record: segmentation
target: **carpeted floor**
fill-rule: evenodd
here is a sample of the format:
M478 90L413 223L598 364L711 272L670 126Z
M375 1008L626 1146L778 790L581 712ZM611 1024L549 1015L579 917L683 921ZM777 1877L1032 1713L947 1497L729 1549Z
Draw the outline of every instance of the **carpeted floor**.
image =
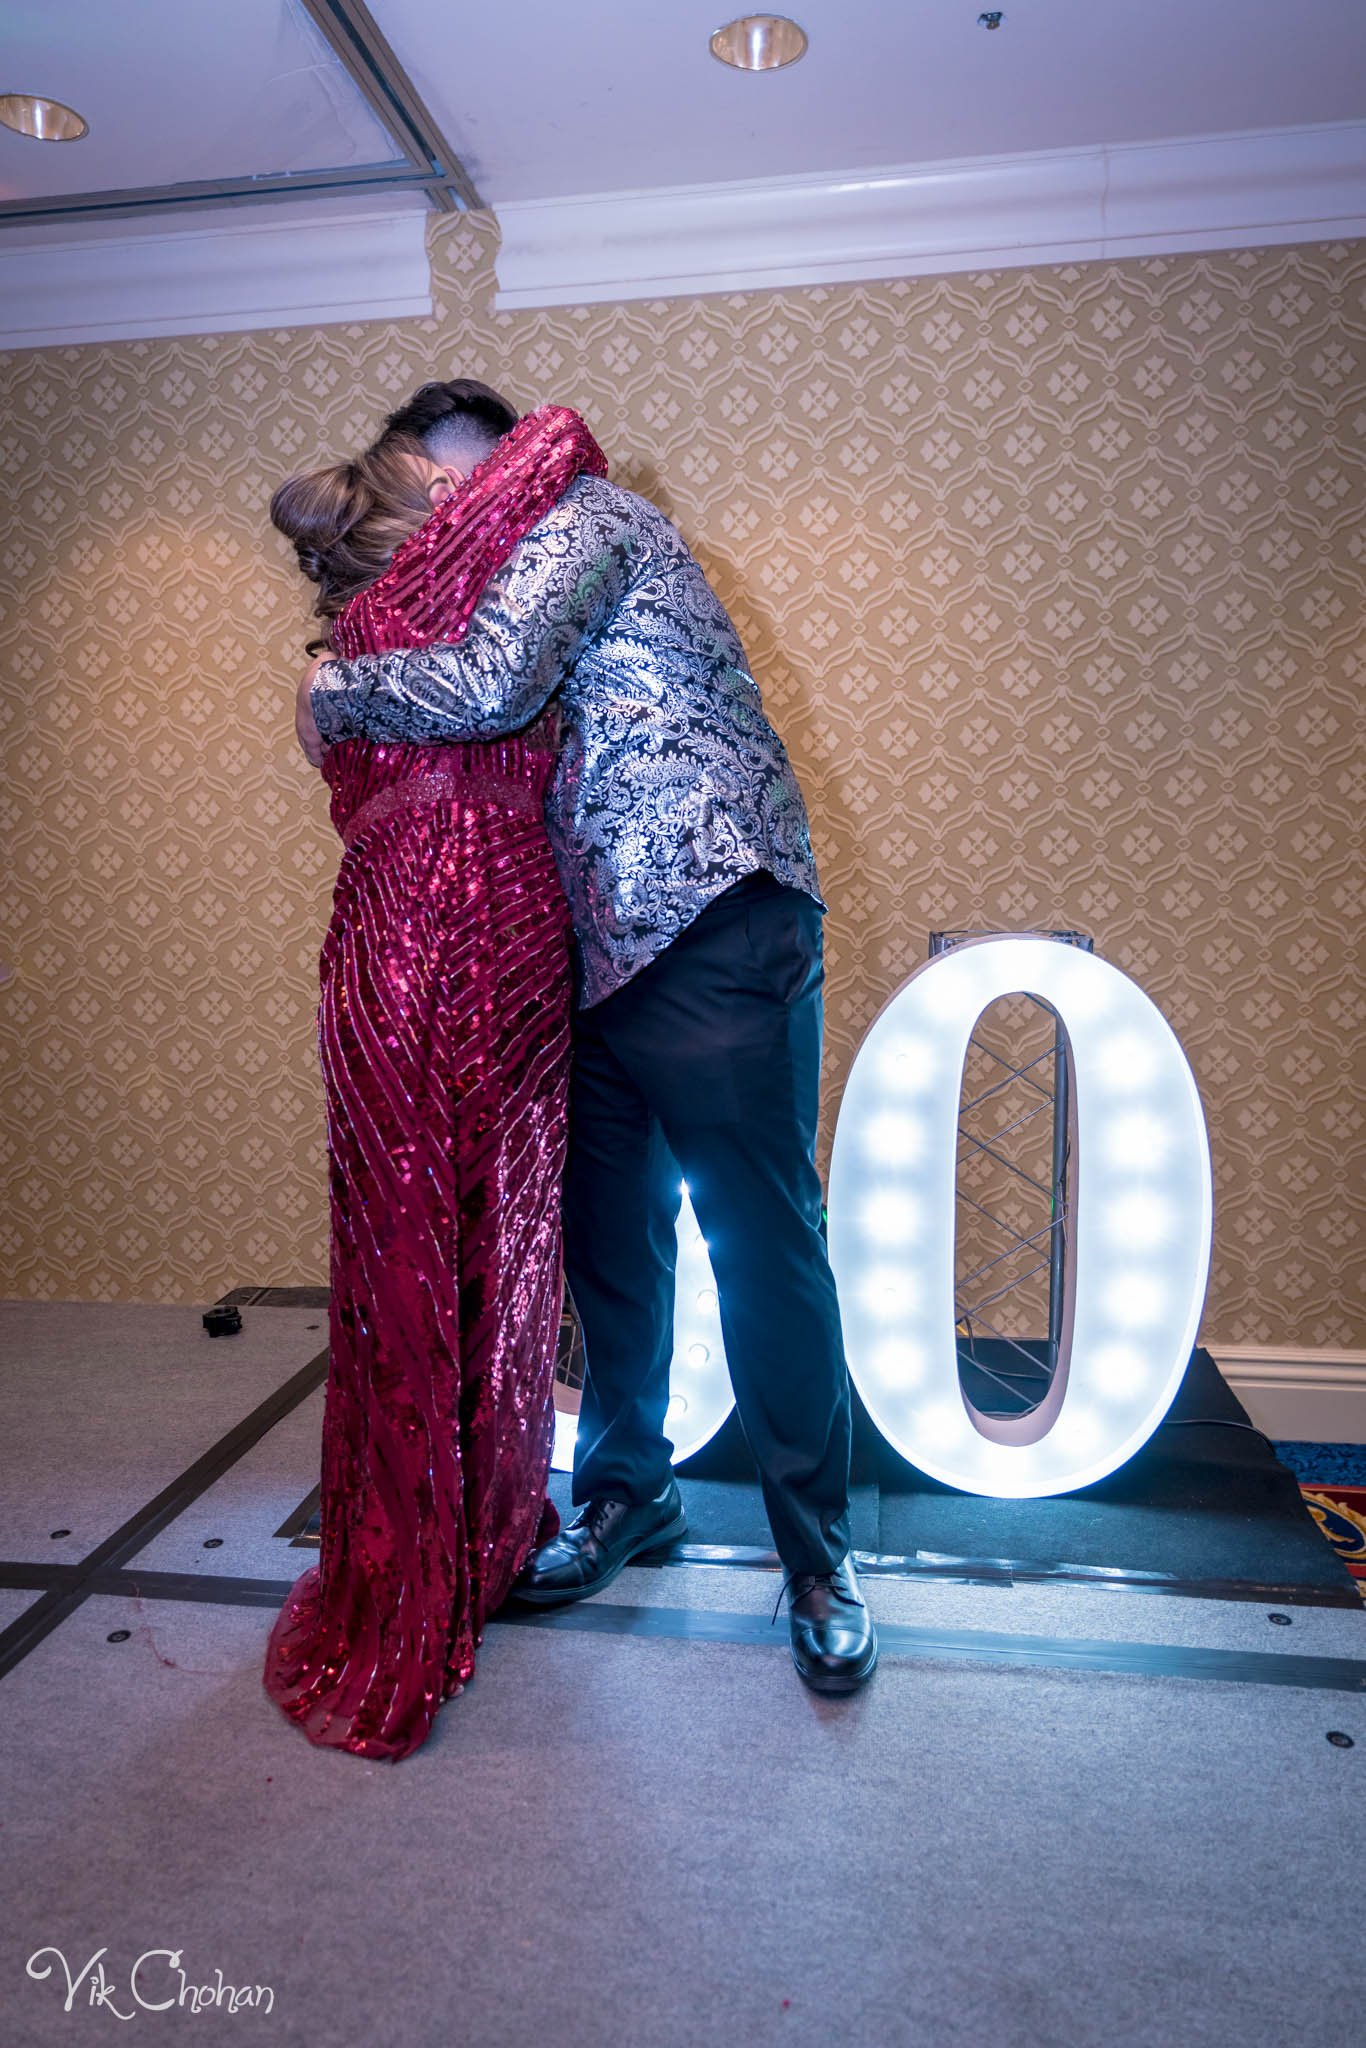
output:
M239 1337L214 1340L205 1336L196 1312L177 1307L0 1302L5 1485L0 1491L0 1559L64 1564L82 1558L326 1344L325 1315L308 1307L249 1312Z
M543 2039L574 2048L857 2043L863 2048L993 2043L1280 2048L1339 2033L1360 1994L1359 1964L1322 1898L1347 1895L1355 1860L1349 1814L1361 1808L1361 1754L1325 1740L1352 1704L1302 1691L888 1661L864 1696L822 1704L796 1686L781 1649L496 1628L472 1688L445 1710L429 1747L397 1769L313 1751L264 1702L257 1673L267 1617L253 1611L92 1599L6 1680L5 1829L11 1869L24 1873L0 1938L11 2048L107 2035L107 2012L62 2012L53 1986L24 1980L26 1958L52 1944L80 1963L101 1946L116 1984L146 1948L176 1947L195 1981L271 1987L272 2013L146 2016L169 2040L251 2037L278 2043L501 2048Z
M265 1636L285 1586L314 1556L291 1539L318 1465L317 1310L246 1306L242 1338L208 1343L189 1311L23 1309L0 1386L4 1540L0 1545L0 1842L0 2039L10 2048L110 2037L139 1954L174 1950L190 1985L270 1988L272 2009L136 2012L149 2039L307 2044L307 2048L732 2047L947 2048L989 2040L1006 2048L1284 2048L1342 2034L1362 1988L1355 1948L1323 1901L1351 1896L1366 1796L1366 1611L1339 1603L1341 1567L1278 1598L1212 1597L945 1567L866 1581L886 1647L873 1685L850 1701L820 1701L797 1684L773 1610L778 1574L732 1562L633 1567L602 1598L567 1613L492 1624L474 1683L444 1709L428 1746L396 1768L312 1749L266 1700L259 1679ZM693 1512L737 1509L734 1478L690 1480ZM167 1956L152 1955L139 1981L150 2000L179 1996ZM856 1513L876 1546L883 1489L865 1476ZM56 1953L81 1974L70 2012ZM1271 1566L1301 1558L1264 1537Z
M1366 1488L1366 1445L1295 1440L1275 1442L1277 1457L1302 1483L1338 1485Z
M1294 1441L1276 1443L1277 1456L1297 1477L1308 1512L1335 1555L1357 1583L1362 1599L1366 1602L1366 1445Z
M1337 1558L1357 1583L1362 1597L1366 1601L1366 1488L1330 1484L1318 1486L1303 1484L1302 1493L1309 1512Z

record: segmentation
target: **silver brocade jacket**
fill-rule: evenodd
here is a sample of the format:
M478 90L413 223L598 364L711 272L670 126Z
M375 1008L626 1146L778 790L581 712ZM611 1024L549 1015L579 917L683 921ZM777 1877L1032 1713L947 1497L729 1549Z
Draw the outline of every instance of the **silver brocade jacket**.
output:
M499 737L526 726L557 693L563 722L559 766L547 800L547 825L569 903L580 950L580 1000L585 1007L604 999L663 951L715 896L748 874L763 870L821 901L804 802L783 745L767 719L734 626L675 527L653 504L605 480L583 475L522 542L485 592L461 643L326 663L314 682L311 706L322 738L430 743Z

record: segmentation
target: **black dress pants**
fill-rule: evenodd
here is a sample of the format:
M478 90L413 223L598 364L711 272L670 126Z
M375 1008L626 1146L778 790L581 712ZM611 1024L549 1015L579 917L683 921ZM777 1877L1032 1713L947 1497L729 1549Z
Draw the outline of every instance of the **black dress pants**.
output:
M756 1460L777 1550L788 1571L832 1570L848 1553L851 1401L835 1287L826 1252L820 1183L814 1162L823 1013L822 912L812 899L762 873L745 879L714 900L662 955L605 1000L575 1015L565 1213L567 1275L583 1328L587 1369L572 1486L576 1505L603 1494L638 1503L658 1495L669 1477L671 1447L664 1433L673 1342L675 1234L684 1178L708 1246L718 1291L722 1332L741 1422Z

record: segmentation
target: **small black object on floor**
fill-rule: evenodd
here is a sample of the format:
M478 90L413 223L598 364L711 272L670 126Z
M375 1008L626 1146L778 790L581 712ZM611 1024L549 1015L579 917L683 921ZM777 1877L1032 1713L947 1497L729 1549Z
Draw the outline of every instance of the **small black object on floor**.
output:
M1294 1476L1280 1464L1269 1441L1255 1429L1207 1351L1197 1348L1165 1422L1138 1454L1109 1477L1075 1493L1037 1499L1007 1500L963 1493L943 1485L909 1464L886 1442L856 1400L852 1514L854 1549L889 1556L1007 1561L1029 1571L1051 1572L1061 1565L1161 1575L1191 1587L1235 1582L1354 1595L1351 1580L1307 1512ZM688 1512L690 1543L768 1549L771 1541L753 1463L734 1413L712 1442L677 1471ZM991 1381L963 1365L969 1394L985 1411L991 1404ZM555 1474L551 1491L563 1515L569 1510L569 1476ZM976 1348L987 1366L1020 1362L987 1356L992 1346L979 1339ZM1042 1343L1026 1346L1040 1361L1040 1392L1046 1383Z
M227 1304L216 1304L203 1314L202 1325L210 1338L239 1334L244 1326L239 1306Z

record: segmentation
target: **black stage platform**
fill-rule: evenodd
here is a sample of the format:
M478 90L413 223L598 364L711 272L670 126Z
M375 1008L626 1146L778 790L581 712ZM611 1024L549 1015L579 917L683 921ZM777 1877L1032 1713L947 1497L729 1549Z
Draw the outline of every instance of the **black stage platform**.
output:
M874 1568L890 1574L1006 1582L1046 1579L1211 1597L1297 1600L1306 1604L1359 1605L1355 1586L1306 1510L1296 1481L1229 1389L1208 1351L1196 1349L1168 1417L1146 1446L1120 1470L1089 1488L1059 1497L1007 1500L960 1493L919 1472L893 1450L857 1403L853 1468L853 1549ZM771 1561L771 1540L753 1463L734 1412L715 1439L677 1471L689 1515L689 1539L672 1556L720 1564L719 1550L739 1551L736 1563ZM963 1364L968 1393L984 1411L991 1407L993 1381ZM550 1490L563 1515L570 1513L570 1476L556 1473ZM988 1366L1018 1365L979 1340L976 1352ZM1038 1391L1047 1383L1041 1364Z
M1049 1582L1198 1597L1360 1608L1358 1588L1308 1514L1297 1482L1230 1390L1208 1351L1197 1347L1167 1417L1146 1446L1118 1471L1091 1487L1058 1497L1012 1500L961 1493L918 1471L891 1448L855 1398L852 1504L853 1547L862 1569L888 1576L999 1584ZM777 1568L755 1469L735 1413L709 1445L677 1469L690 1523L686 1542L642 1561ZM1048 1384L1041 1341L1022 1346L1038 1361L1036 1379L1021 1371L1020 1346L978 1339L973 1349L986 1371L964 1358L960 1367L967 1392L982 1411L1004 1410L1003 1376L1019 1382L1015 1414L1037 1402ZM317 1543L318 1495L315 1487L278 1532L298 1547ZM553 1473L549 1490L566 1521L572 1514L570 1475ZM257 1290L257 1303L286 1305L286 1290Z

